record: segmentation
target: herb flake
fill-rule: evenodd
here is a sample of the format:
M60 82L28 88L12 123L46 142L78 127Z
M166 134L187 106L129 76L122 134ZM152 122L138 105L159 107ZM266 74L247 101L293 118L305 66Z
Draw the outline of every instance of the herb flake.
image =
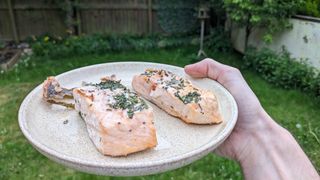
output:
M201 96L198 92L194 91L195 92L190 92L186 95L182 96L178 93L181 93L178 91L173 94L178 98L185 104L187 104L193 102L197 103L201 100Z
M122 89L126 90L127 88L123 85L120 83L120 79L119 81L113 80L105 80L107 81L103 81L99 83L94 84L92 83L88 83L84 85L87 86L94 86L100 89L108 89L112 91L118 89Z
M115 109L120 109L127 110L127 114L129 118L132 118L135 112L140 111L141 111L144 109L148 109L148 107L144 100L140 99L136 94L132 93L127 93L129 94L118 94L114 96L113 97L115 101L115 103L110 106Z

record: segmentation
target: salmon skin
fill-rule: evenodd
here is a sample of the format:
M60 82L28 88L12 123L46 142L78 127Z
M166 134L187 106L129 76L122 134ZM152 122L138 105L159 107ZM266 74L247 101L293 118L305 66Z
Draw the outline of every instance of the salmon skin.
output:
M138 94L152 102L159 107L171 115L179 118L187 123L200 124L214 124L221 123L222 119L219 110L219 105L216 96L210 91L199 88L195 86L188 80L180 77L169 71L158 69L148 69L142 73L133 77L132 85L134 89Z
M68 89L61 87L57 80L53 77L48 77L43 86L43 98L48 102L63 105L69 107L74 107L85 122L89 136L96 147L102 154L112 156L123 156L155 147L157 145L156 130L155 132L153 109L145 103L146 102L135 93L131 91L114 78L116 77L114 76L102 78L100 83L95 84L91 83L83 83L83 87ZM72 103L63 102L65 98L73 98L74 102Z

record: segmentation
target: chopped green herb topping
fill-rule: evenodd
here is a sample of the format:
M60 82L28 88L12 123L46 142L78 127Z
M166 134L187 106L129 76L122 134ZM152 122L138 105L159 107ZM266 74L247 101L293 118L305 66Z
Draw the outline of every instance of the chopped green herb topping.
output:
M167 86L178 85L180 81L174 78L172 79L165 84L169 85Z
M125 109L127 110L127 114L129 118L132 118L134 114L134 112L138 111L142 111L144 109L148 109L148 107L144 100L140 99L136 94L132 93L128 93L126 97L126 94L118 94L112 97L115 99L115 103L110 106L114 108L115 109Z
M156 74L157 73L162 76L164 75L165 76L169 76L169 74L173 74L169 71L163 70L150 69L146 69L148 70L144 70L146 71L144 72L140 75L145 75L150 77L151 76Z
M184 104L187 104L193 102L198 103L201 99L201 95L197 92L193 91L195 92L190 92L186 95L182 96L178 93L180 92L178 90L174 95L180 99Z
M141 74L142 75L150 76L153 75L158 71L156 70L154 70L148 69L149 70L144 70L146 71Z
M90 83L85 84L87 87L88 85L98 87L100 89L110 89L112 91L116 89L122 89L126 90L126 87L119 82L121 81L111 80L107 80L96 84Z
M178 80L174 77L174 79L173 77L170 81L166 81L165 84L166 85L162 88L167 89L169 88L167 87L171 87L177 90L181 89L185 87L184 80L182 78Z

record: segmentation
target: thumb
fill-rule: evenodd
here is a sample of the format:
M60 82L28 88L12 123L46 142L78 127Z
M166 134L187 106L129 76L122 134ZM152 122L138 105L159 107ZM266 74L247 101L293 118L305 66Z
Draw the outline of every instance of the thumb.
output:
M194 77L202 78L203 77L208 77L212 79L217 80L218 77L220 73L224 68L228 67L212 59L208 58L205 59L197 63L185 66L185 72L191 76Z
M212 59L207 58L197 63L185 66L185 72L191 76L193 77L200 78L208 77L209 78L217 81L230 91L232 91L236 88L234 87L235 83L239 83L246 84L245 80L243 78L239 70L233 67L222 64Z

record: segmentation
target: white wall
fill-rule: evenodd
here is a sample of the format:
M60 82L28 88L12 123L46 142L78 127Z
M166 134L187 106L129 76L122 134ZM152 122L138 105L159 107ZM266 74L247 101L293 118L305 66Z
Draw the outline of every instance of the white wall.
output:
M294 19L289 20L293 24L293 28L274 35L273 42L268 45L263 42L262 39L263 30L257 29L253 31L249 38L249 45L259 48L266 47L276 51L281 51L283 45L288 51L293 55L291 56L299 59L302 58L304 59L307 58L309 63L314 66L320 69L320 18L318 22L313 22L308 20ZM231 36L231 40L233 45L235 49L241 52L244 52L244 43L245 33L244 29L236 28L232 28Z

